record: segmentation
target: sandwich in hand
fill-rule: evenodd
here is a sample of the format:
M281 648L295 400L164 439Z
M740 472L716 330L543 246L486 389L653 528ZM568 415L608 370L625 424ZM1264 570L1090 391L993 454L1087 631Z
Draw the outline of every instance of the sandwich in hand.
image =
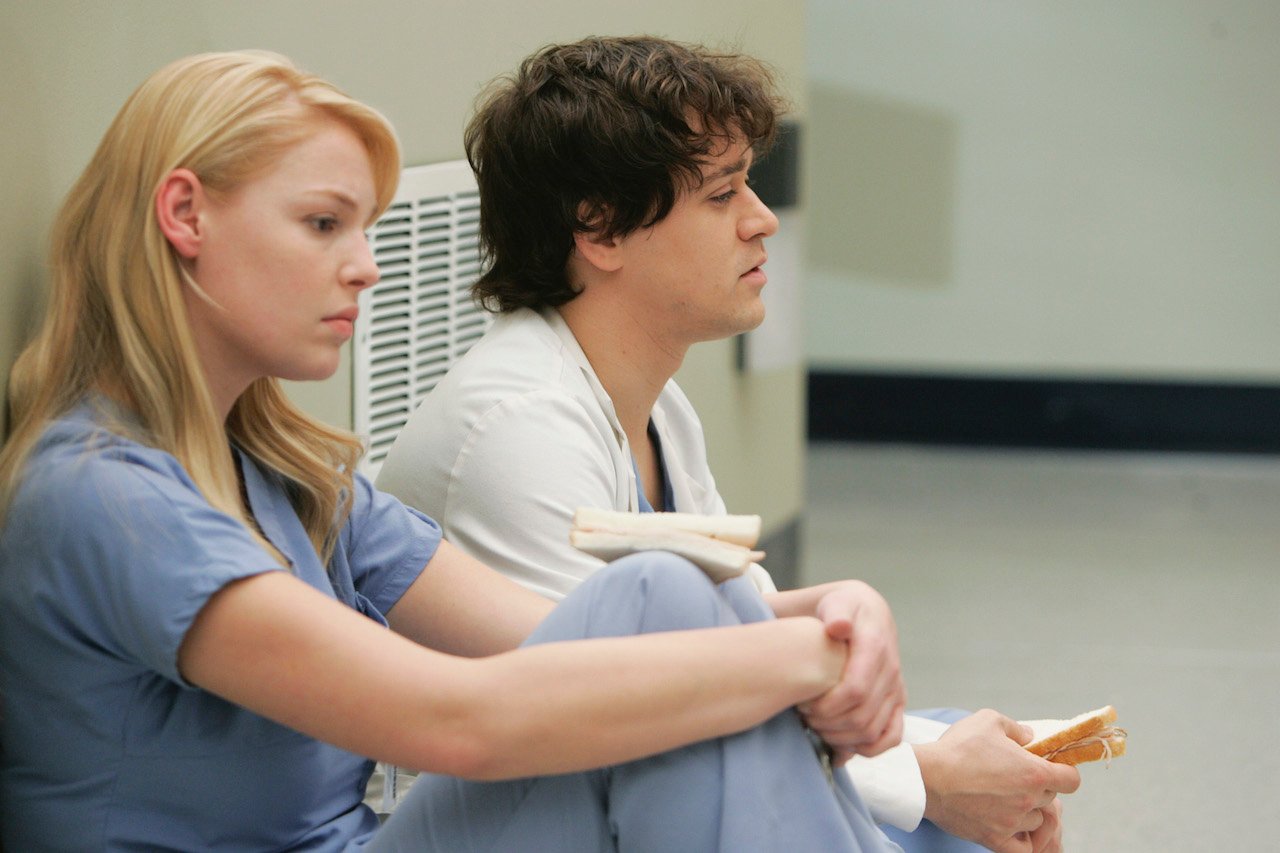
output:
M1113 725L1117 717L1115 708L1109 705L1066 720L1037 720L1020 722L1034 729L1033 739L1024 748L1053 762L1073 765L1101 759L1107 760L1125 754L1127 731Z
M699 567L716 583L740 576L754 563L764 558L764 553L753 549L760 535L761 521L759 516L736 515L710 516L676 512L634 513L581 508L575 514L569 542L576 548L604 560L613 560L639 551L662 550L682 556Z

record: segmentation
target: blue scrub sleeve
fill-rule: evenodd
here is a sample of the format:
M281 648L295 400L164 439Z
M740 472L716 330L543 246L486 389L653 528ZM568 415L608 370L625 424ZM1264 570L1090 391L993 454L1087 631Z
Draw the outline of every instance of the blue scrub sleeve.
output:
M345 559L356 591L371 603L378 613L386 614L422 572L438 548L442 537L441 529L435 521L415 509L408 507L389 494L376 489L366 477L357 473L354 478L354 496L351 514L339 538L339 553L334 559Z
M42 616L72 626L82 640L120 659L137 663L187 687L177 669L177 650L197 614L213 594L232 581L281 568L237 520L209 506L184 470L171 456L139 446L94 452L75 451L79 457L31 471L8 520L10 546L48 555L41 561L48 569L29 581L42 587L36 598L47 612Z

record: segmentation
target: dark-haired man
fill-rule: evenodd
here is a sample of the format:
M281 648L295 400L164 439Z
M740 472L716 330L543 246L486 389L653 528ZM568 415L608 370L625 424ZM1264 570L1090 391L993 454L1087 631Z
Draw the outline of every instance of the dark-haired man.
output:
M707 464L701 425L673 378L690 346L750 330L764 321L765 243L778 221L747 184L749 169L771 140L781 105L767 69L752 59L648 38L596 39L542 49L488 94L466 132L466 149L479 183L487 269L476 287L477 297L501 315L484 339L461 360L415 413L385 461L378 485L439 519L449 540L524 584L553 598L561 597L602 564L567 544L572 515L577 507L718 514L726 512ZM1078 773L1031 756L1019 747L1030 732L989 710L962 720L935 742L900 747L879 758L850 762L855 786L890 834L909 851L972 850L976 841L996 851L1056 851L1062 846L1057 793L1076 789ZM753 578L763 593L774 590L763 570Z

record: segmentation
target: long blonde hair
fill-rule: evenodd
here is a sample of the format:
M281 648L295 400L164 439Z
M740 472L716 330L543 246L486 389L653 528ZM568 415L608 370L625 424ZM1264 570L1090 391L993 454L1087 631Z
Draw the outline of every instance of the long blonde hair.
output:
M142 431L131 437L175 455L213 506L239 519L258 535L246 516L228 440L289 481L291 499L319 555L327 564L350 506L353 471L362 449L357 437L311 418L291 403L275 378L258 379L237 401L224 425L217 415L189 329L179 259L156 224L155 195L163 179L175 168L189 168L212 193L228 193L269 167L325 119L335 119L353 130L368 150L380 212L391 202L399 176L399 145L386 118L277 55L258 52L204 53L177 61L152 74L124 104L55 219L51 243L51 295L41 328L14 364L8 388L12 432L0 455L0 513L6 510L22 480L26 461L46 426L94 389L109 393L131 413Z

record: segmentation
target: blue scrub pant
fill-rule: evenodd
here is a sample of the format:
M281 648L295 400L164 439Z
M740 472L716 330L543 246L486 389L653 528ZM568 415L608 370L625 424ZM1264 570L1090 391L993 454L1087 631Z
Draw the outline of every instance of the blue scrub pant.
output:
M648 758L598 770L499 782L474 782L424 773L365 849L377 851L508 851L589 853L593 851L772 853L785 850L876 853L899 850L875 826L869 813L842 772L829 779L819 763L810 737L794 710L788 710L745 732L698 743ZM662 552L628 557L596 573L566 598L531 636L526 644L740 624L772 617L758 595L744 578L715 587L701 571L682 559Z

